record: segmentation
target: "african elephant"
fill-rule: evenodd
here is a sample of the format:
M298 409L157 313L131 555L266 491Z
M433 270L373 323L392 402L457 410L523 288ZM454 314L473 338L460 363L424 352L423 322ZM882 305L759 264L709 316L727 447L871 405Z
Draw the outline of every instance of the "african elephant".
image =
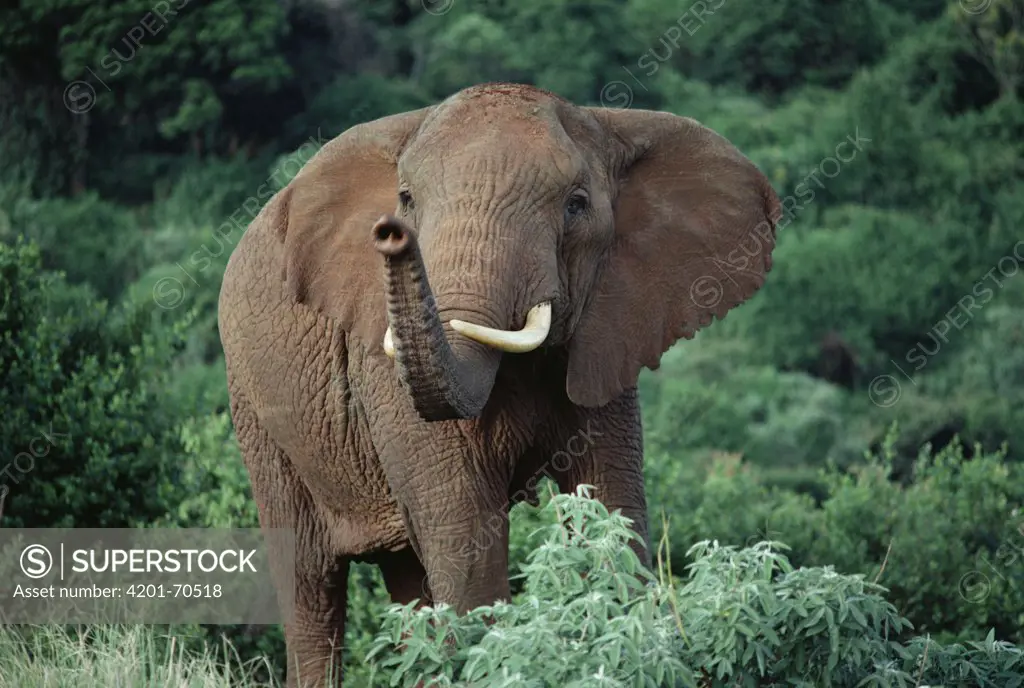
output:
M229 259L219 301L219 322L229 381L231 411L263 527L296 529L295 619L286 625L289 685L322 682L326 662L339 660L345 625L347 567L354 559L377 563L394 602L448 603L461 612L509 596L507 515L512 502L532 498L538 474L550 475L564 492L586 483L609 509L621 509L648 543L637 379L641 367L657 368L663 352L754 294L770 268L780 202L766 177L727 140L693 120L662 112L578 107L551 93L524 84L484 84L460 91L439 104L357 125L330 141L257 215Z

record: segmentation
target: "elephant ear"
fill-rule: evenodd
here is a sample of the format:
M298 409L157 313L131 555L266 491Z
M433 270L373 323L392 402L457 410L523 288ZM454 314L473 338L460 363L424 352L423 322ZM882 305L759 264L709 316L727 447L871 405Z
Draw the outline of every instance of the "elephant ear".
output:
M336 319L343 329L364 340L382 341L386 326L382 263L372 244L371 228L384 213L394 213L398 204L397 160L433 107L429 107L379 119L352 127L326 144L304 167L281 194L286 205L286 221L278 233L284 245L283 277L289 295L295 303L303 304Z
M567 394L573 402L585 406L602 406L635 384L641 368L657 369L662 354L680 338L692 338L696 332L750 297L762 285L771 265L777 224L782 214L779 199L767 178L726 139L691 119L653 111L592 108L591 112L608 132L620 181L614 207L615 239L569 347Z

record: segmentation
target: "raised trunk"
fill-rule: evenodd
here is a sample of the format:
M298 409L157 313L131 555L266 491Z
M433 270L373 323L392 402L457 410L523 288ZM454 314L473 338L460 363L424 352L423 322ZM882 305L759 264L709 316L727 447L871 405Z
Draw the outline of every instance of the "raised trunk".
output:
M482 411L490 395L502 352L465 338L453 347L446 337L429 284L415 235L399 220L385 216L372 228L376 248L385 256L385 272L387 287L387 307L397 363L401 378L408 389L418 412L426 421L435 421L477 417Z

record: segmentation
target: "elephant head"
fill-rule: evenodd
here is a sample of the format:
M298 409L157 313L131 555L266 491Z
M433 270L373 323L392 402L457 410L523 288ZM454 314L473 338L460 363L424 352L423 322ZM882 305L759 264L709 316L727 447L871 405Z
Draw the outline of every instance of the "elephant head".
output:
M572 403L601 407L635 383L641 367L657 368L662 354L678 339L687 338L751 296L761 285L770 266L781 205L767 178L727 140L692 119L660 112L579 107L529 85L489 84L464 90L437 105L359 125L333 140L307 165L278 202L286 205L285 276L292 298L334 316L351 335L390 353L418 411L426 421L478 417L489 399L501 358L537 349L561 349L567 360L565 390ZM386 279L379 278L382 253Z

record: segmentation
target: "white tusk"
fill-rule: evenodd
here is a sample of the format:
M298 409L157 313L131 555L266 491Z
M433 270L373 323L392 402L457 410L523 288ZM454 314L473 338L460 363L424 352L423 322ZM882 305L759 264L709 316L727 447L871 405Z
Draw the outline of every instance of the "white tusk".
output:
M518 331L499 330L453 319L450 324L453 330L473 340L505 352L516 353L525 353L536 349L544 342L549 333L551 322L551 302L545 302L535 306L528 312L524 328Z
M395 349L393 339L392 331L390 327L388 327L384 339L383 346L386 354L391 358L395 358Z

